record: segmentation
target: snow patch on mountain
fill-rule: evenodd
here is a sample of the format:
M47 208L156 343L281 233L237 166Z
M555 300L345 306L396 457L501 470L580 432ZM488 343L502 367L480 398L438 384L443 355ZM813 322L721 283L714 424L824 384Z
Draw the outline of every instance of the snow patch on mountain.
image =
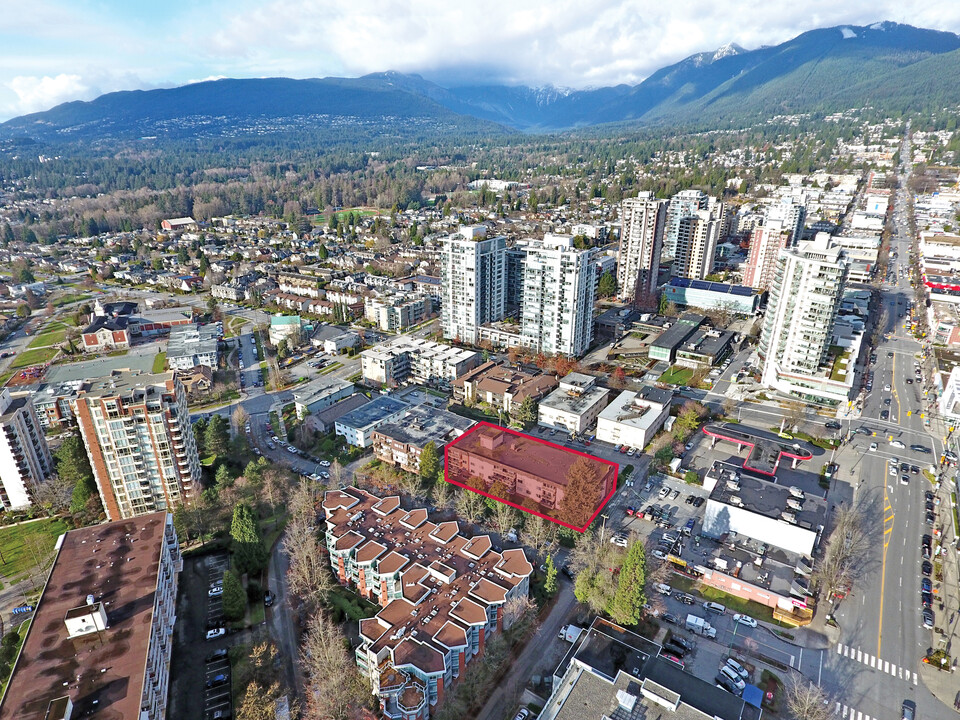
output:
M852 29L848 27L842 27L841 30L842 37L845 39L850 39L859 37Z
M737 55L746 51L743 48L735 43L726 43L716 50L713 55L711 62L714 62L725 57Z

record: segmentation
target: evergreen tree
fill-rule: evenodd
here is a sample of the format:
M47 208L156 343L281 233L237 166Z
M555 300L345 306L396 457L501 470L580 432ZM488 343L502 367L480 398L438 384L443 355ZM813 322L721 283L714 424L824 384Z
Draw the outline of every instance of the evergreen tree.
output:
M326 249L325 245L320 245L317 252L320 259L327 259L329 254L327 249Z
M557 589L557 570L552 559L552 555L548 554L545 563L546 568L544 590L548 595L552 595L556 593Z
M419 464L419 468L420 476L428 483L434 482L438 477L441 470L441 465L436 448L435 442L429 441L423 448L420 455Z
M208 420L202 416L194 423L192 428L198 453L201 457L206 455L205 446L205 434L208 424Z
M224 618L229 621L234 621L242 619L246 610L246 596L239 578L236 573L231 570L227 570L224 574L223 579L222 609Z
M617 284L613 274L609 272L605 272L601 276L598 282L597 289L597 293L599 297L610 297L616 294L617 288Z
M644 542L637 540L630 547L621 567L616 591L612 599L608 613L613 620L619 624L629 627L638 623L641 618L643 607L646 602L644 587L646 578Z
M536 401L531 397L527 395L519 405L514 414L516 420L525 423L536 421L538 414L538 407Z
M204 444L207 455L226 456L229 448L229 426L222 416L218 415L213 415L208 422L204 437Z
M235 563L239 571L244 574L259 572L267 563L267 552L264 546L256 516L247 504L241 503L234 508L230 534L233 541Z

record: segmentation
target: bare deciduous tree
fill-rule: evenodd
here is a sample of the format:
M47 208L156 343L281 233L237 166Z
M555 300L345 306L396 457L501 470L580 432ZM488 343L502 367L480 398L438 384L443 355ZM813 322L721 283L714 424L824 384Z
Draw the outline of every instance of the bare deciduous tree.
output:
M524 543L535 551L537 559L542 560L552 548L555 542L557 533L557 525L538 516L528 515L525 521L522 537Z
M818 686L812 682L804 679L795 679L786 686L786 703L792 715L799 720L828 720L833 714L833 710L830 706L830 700L826 693Z
M371 693L369 688L359 674L354 660L347 652L343 636L336 624L322 612L316 612L311 619L301 646L300 663L307 680L305 711L305 718L320 720L340 720L346 718L353 709L367 701Z
M476 524L482 519L486 507L483 496L469 490L460 489L455 503L456 511L459 515L469 522Z
M867 529L867 518L872 515L862 502L851 506L841 505L835 508L833 515L833 528L822 559L814 574L814 580L819 586L823 597L830 600L837 591L847 590L861 574L864 560L869 554L870 539Z
M289 566L287 577L290 589L302 601L298 607L299 611L309 613L316 609L334 586L331 572L324 557L316 529L317 519L316 505L320 498L319 491L308 481L301 481L291 496L289 506L292 513L285 532L284 547L289 559Z
M504 603L503 616L503 623L504 629L509 629L515 626L519 622L531 620L535 613L536 607L528 595L519 595L509 599Z

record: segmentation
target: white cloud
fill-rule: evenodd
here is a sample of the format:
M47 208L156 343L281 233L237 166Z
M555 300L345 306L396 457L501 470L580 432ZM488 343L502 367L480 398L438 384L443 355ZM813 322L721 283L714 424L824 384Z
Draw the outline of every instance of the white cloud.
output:
M56 76L17 76L4 84L18 96L17 110L22 113L29 113L48 109L60 103L72 100L89 100L99 94L98 90L84 82L80 75L72 74L60 74Z

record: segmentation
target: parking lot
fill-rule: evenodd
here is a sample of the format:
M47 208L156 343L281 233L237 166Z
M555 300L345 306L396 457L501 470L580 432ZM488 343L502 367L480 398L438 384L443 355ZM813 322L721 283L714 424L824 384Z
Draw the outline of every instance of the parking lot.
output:
M180 577L180 586L177 603L177 620L174 633L170 680L171 686L168 716L186 720L217 720L232 717L231 688L231 673L227 650L236 638L223 629L222 597L211 588L222 587L223 574L230 560L225 552L201 556L186 558ZM220 628L224 634L210 640L206 639L208 632Z

